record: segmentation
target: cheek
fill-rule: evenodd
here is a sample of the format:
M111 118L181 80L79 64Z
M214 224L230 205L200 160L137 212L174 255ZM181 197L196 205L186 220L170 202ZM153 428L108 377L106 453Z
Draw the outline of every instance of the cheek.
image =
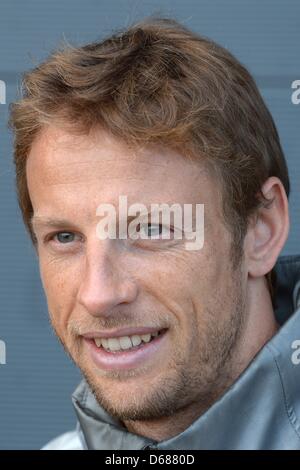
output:
M185 325L185 330L190 338L206 330L206 325L211 319L211 313L215 312L217 316L223 314L222 303L228 295L228 276L230 279L228 254L226 258L226 247L215 246L211 243L206 243L205 248L197 252L191 253L185 253L177 259L170 272L169 279L169 294L173 307L173 312L177 308L180 323ZM164 283L164 275L159 282Z
M72 311L78 282L78 270L73 266L60 263L53 261L42 260L40 263L40 270L41 278L48 305L49 314L54 325L60 329L66 323L68 318Z
M181 254L177 253L176 256L170 256L153 263L142 270L143 275L139 280L140 289L149 297L155 311L157 308L157 315L161 310L165 319L171 327L171 332L176 340L183 344L191 334L191 330L195 324L195 317L196 313L193 305L193 296L199 292L199 283L201 286L201 280L199 280L199 269L196 271L197 262L193 262L191 255L186 253Z

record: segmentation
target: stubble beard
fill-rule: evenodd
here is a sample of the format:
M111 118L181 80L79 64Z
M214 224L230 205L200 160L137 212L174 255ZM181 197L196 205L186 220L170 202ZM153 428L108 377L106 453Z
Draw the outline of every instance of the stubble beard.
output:
M67 353L81 370L91 390L100 406L104 408L110 415L121 421L141 421L154 420L164 417L168 417L191 407L196 407L199 415L205 412L224 392L231 385L235 379L233 363L236 347L242 334L245 317L245 300L241 282L241 273L238 267L234 273L233 285L234 291L233 307L229 316L220 325L216 319L216 311L206 311L206 325L199 335L196 329L197 325L193 328L197 341L190 341L189 353L184 357L181 351L177 350L166 368L166 372L164 376L160 374L156 381L152 381L151 387L137 391L132 383L137 375L143 376L143 369L139 369L138 374L135 370L127 371L112 371L103 374L105 382L108 377L113 388L113 381L124 381L124 392L120 393L117 400L112 400L106 387L101 387L101 375L92 374L88 368L75 359L78 354L71 354L66 345L59 337L52 322L53 328ZM197 358L194 364L190 364L190 357Z

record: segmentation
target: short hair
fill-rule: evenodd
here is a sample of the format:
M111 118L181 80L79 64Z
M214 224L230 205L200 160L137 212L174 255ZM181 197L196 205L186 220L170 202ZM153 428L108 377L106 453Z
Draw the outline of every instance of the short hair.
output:
M281 180L288 198L290 189L288 171L280 141L274 122L253 79L247 70L230 52L213 41L190 30L173 19L150 16L97 42L77 47L64 43L44 61L23 75L20 100L10 104L9 127L14 131L14 157L18 198L24 221L34 244L36 240L30 222L33 211L26 180L26 159L35 138L47 125L60 123L76 133L88 134L91 129L101 128L131 146L162 144L180 151L184 155L201 161L213 170L220 183L224 221L232 235L232 259L234 263L239 261L243 253L243 242L250 218L262 206L266 207L273 202L265 198L261 190L262 185L269 176L276 176ZM276 279L274 267L266 276L273 304Z

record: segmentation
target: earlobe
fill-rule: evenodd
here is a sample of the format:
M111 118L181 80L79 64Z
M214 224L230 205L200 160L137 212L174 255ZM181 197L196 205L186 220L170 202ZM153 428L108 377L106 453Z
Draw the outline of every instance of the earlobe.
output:
M263 276L273 268L280 253L286 241L289 231L289 223L288 200L283 186L278 177L269 177L262 187L262 191L265 197L272 202L266 206L260 207L249 225L246 242L245 250L247 251L248 267L249 276L256 277Z

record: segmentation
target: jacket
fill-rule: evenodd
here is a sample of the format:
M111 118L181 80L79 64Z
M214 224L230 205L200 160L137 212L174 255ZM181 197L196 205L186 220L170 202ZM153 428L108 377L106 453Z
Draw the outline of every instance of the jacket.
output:
M62 435L48 443L43 449L80 450L90 449L123 450L156 449L160 450L233 449L300 449L300 255L280 256L275 266L277 281L275 315L280 325L278 332L266 343L239 377L212 406L186 429L175 437L159 442L128 432L122 424L112 417L98 404L85 380L80 383L72 396L72 400L78 420L76 429Z

